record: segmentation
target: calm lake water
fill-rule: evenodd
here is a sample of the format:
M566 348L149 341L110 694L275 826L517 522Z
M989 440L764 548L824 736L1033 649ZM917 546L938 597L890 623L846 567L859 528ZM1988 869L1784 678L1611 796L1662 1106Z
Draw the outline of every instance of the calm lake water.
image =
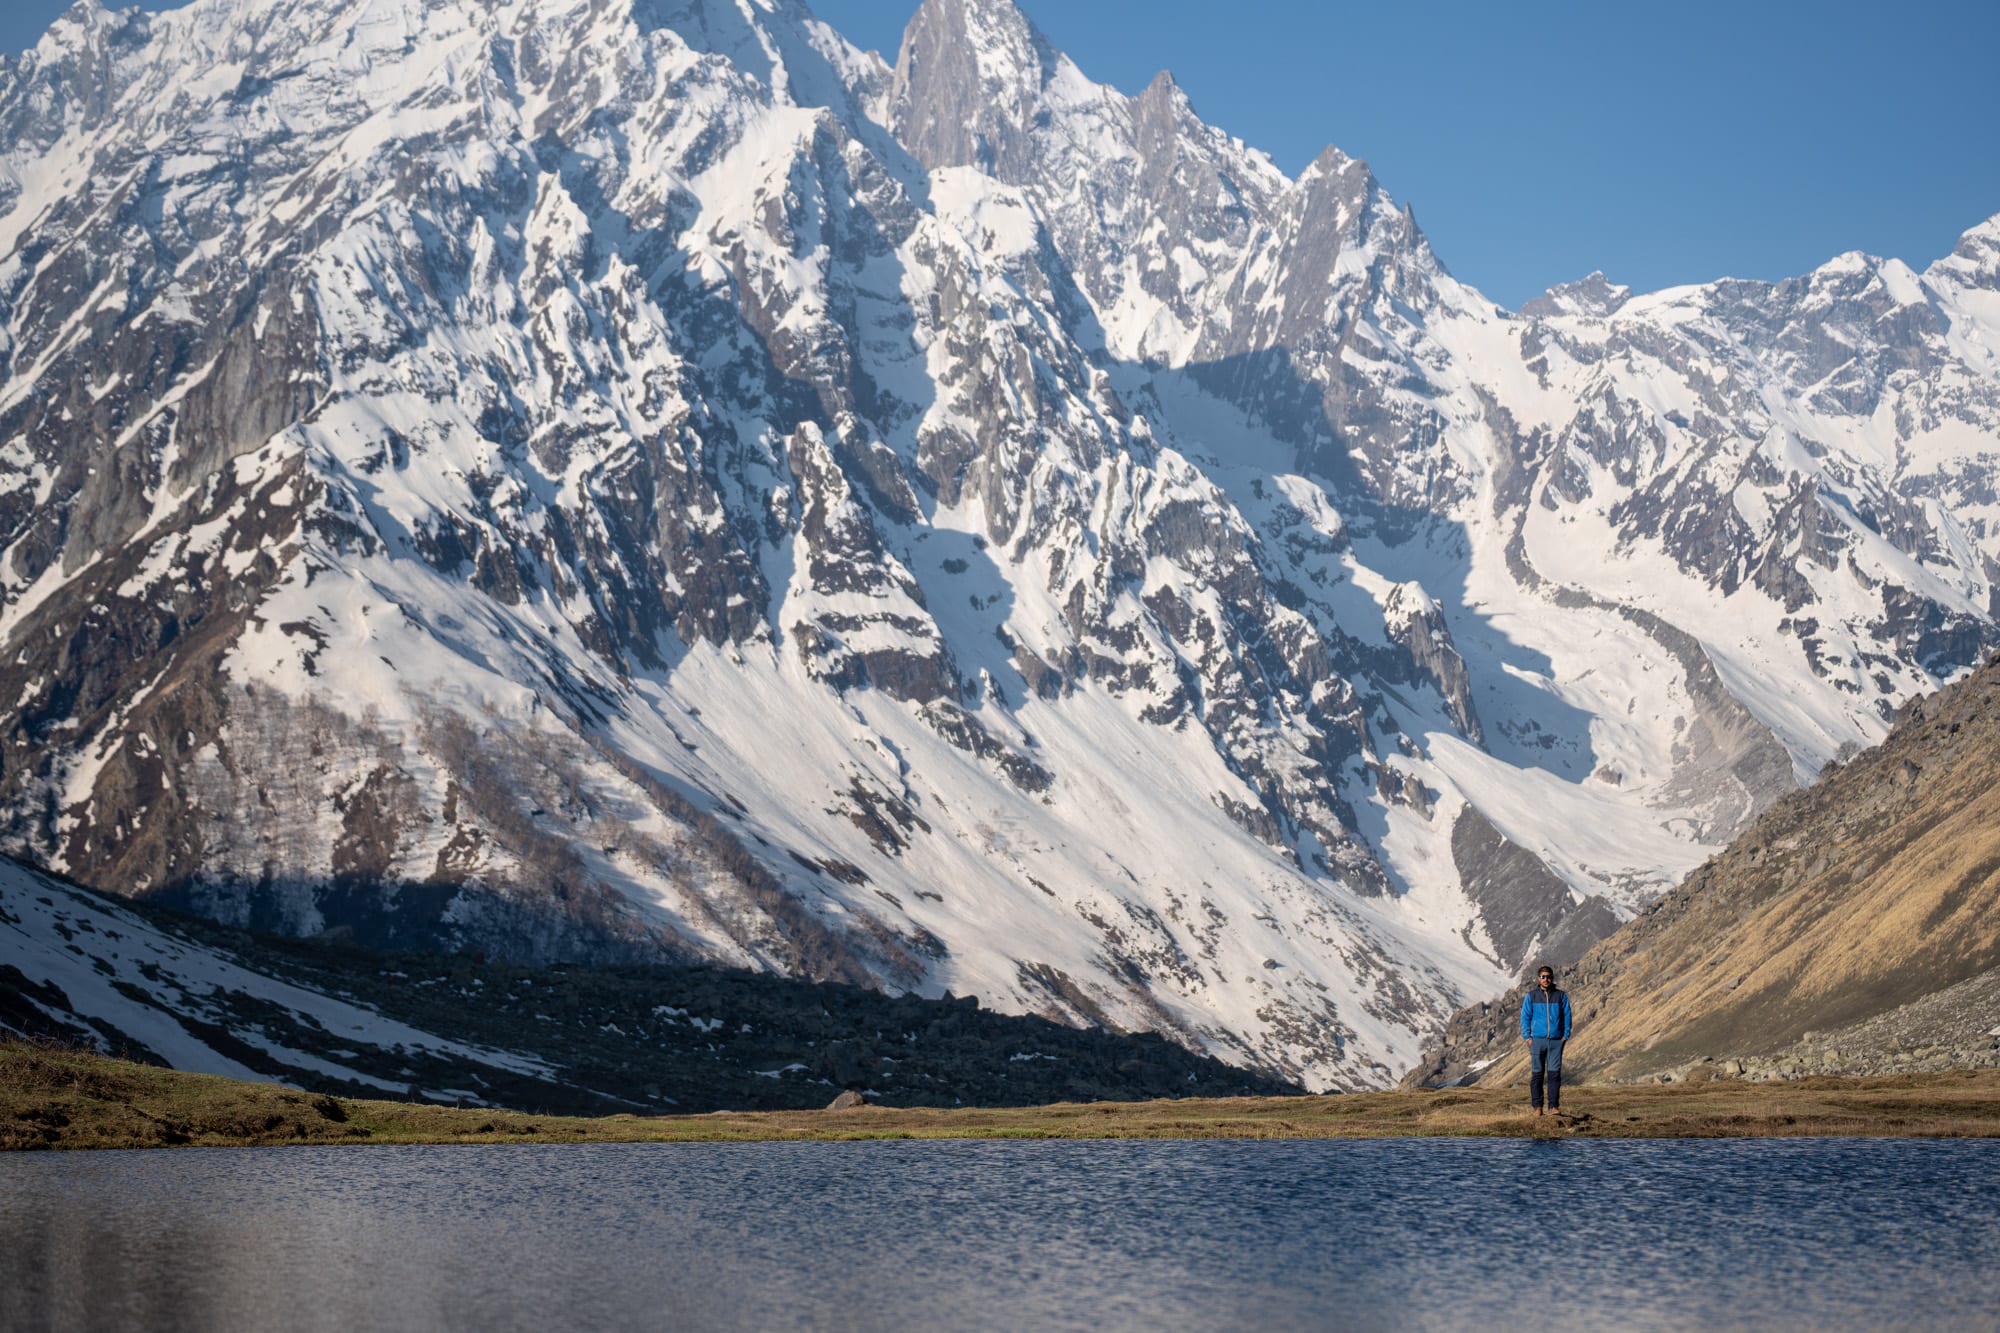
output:
M2000 1142L1841 1141L1567 1142L1397 1140L1369 1142L921 1143L196 1150L0 1156L0 1324L13 1328L279 1329L858 1328L1456 1328L1499 1323L1538 1329L2000 1328Z

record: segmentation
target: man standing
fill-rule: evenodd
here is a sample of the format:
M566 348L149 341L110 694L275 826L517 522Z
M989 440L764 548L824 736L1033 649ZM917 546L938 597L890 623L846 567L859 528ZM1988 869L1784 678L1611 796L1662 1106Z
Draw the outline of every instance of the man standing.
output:
M1571 1032L1572 1014L1567 994L1556 987L1552 968L1545 965L1539 969L1536 985L1525 995L1520 1020L1521 1036L1530 1043L1531 1076L1530 1081L1531 1105L1536 1116L1543 1116L1545 1085L1547 1110L1559 1111L1563 1046Z

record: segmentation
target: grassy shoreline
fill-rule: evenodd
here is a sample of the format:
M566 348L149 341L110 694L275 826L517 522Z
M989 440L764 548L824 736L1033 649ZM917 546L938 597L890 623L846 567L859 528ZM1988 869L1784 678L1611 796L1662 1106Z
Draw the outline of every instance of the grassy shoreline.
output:
M1114 1138L1630 1137L2000 1137L2000 1070L1752 1084L1723 1079L1690 1085L1597 1085L1565 1089L1565 1116L1538 1120L1528 1115L1519 1088L1468 1088L1327 1096L1072 1104L1002 1109L859 1108L847 1111L714 1113L694 1116L581 1118L343 1098L135 1064L77 1051L0 1044L0 1149L363 1144L824 1141L905 1138L1109 1139Z

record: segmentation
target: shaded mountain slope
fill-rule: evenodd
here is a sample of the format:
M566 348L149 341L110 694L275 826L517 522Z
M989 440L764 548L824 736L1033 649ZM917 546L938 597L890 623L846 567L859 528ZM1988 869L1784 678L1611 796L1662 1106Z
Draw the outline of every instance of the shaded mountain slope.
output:
M1187 1052L1155 1035L1132 1037L984 1011L972 997L936 1000L708 967L527 968L465 957L385 956L332 945L274 940L108 897L0 859L0 1031L76 1042L192 1072L274 1080L317 1092L573 1112L817 1108L848 1087L883 1105L1025 1105L1052 1101L1286 1093L1297 1089Z
M1826 1034L1845 1028L1857 1042L1892 1040L1917 1049L2000 1026L2000 1012L1960 1021L1958 1009L1992 993L1981 981L2000 969L2000 662L1905 706L1885 744L1827 772L1816 784L1773 805L1733 845L1592 950L1562 976L1576 1008L1578 1025L1566 1059L1581 1077L1639 1079L1707 1059L1774 1057L1803 1070L1803 1039L1836 1045ZM1406 1083L1438 1083L1476 1072L1478 1081L1508 1081L1524 1069L1517 993L1462 1010Z

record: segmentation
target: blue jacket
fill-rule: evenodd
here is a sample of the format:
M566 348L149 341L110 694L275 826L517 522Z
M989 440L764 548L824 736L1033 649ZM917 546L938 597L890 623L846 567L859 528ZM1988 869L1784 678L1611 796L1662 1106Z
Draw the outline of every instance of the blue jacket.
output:
M1543 1038L1566 1039L1571 1035L1572 1013L1567 994L1558 988L1552 988L1545 996L1538 983L1530 987L1524 999L1520 1019L1521 1036L1525 1039Z

